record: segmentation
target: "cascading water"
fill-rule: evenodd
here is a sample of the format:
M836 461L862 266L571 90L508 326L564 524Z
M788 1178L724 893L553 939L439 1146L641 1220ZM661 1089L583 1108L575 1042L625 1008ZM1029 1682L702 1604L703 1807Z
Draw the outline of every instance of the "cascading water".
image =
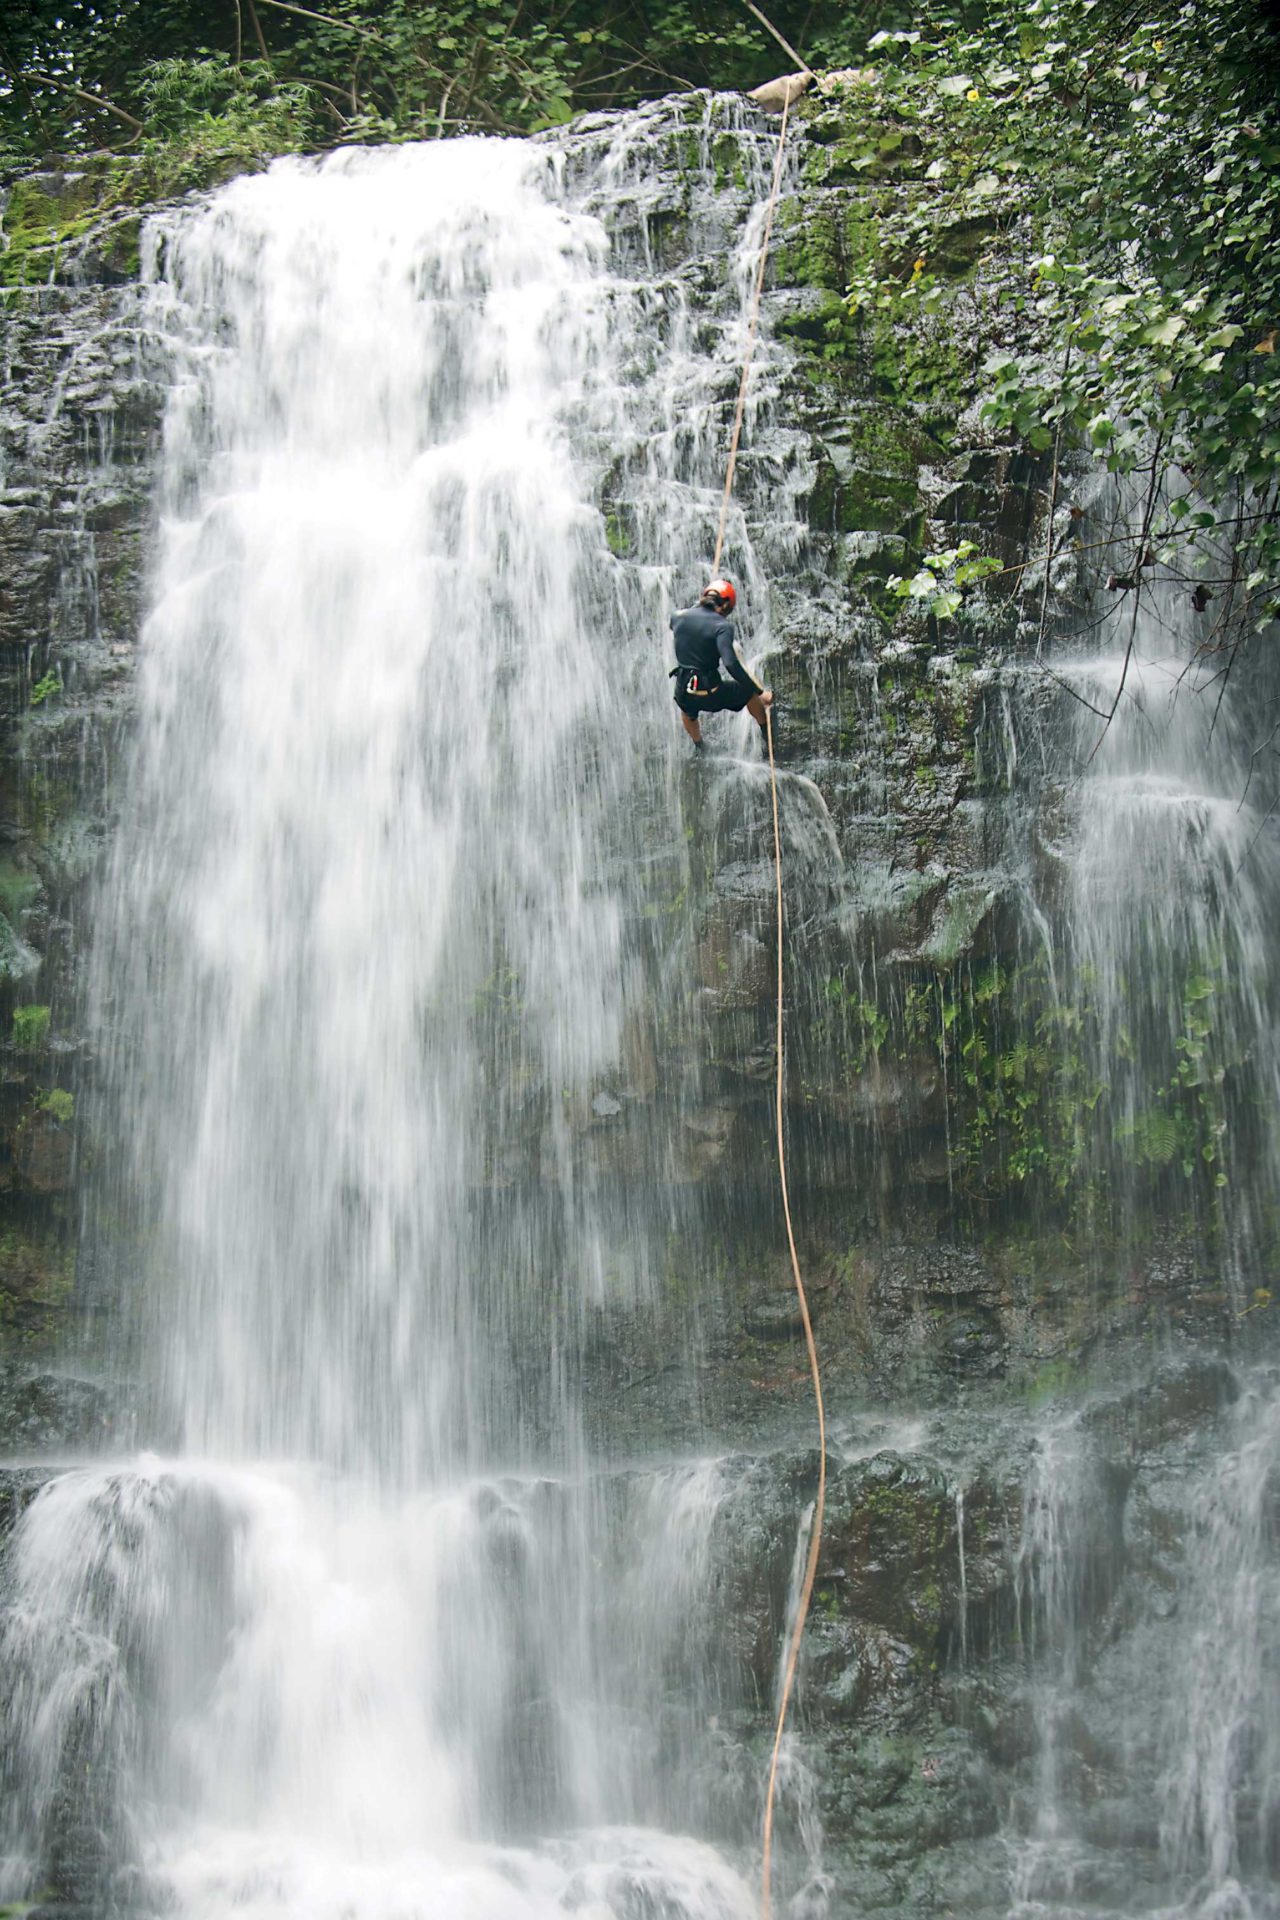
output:
M1057 1417L1039 1436L1026 1488L1019 1564L1020 1636L1028 1677L1027 1703L1034 1730L1027 1781L1015 1810L1012 1888L1017 1914L1079 1914L1114 1911L1218 1920L1259 1920L1276 1912L1274 1875L1280 1829L1275 1783L1280 1736L1274 1681L1280 1595L1273 1536L1275 1487L1280 1468L1280 1401L1274 1369L1246 1373L1238 1397L1221 1415L1220 1442L1209 1452L1176 1436L1159 1457L1120 1473L1107 1447L1107 1420L1082 1412ZM1156 1595L1141 1585L1155 1574Z
M1088 1097L1103 1099L1109 1129L1095 1131L1089 1170L1131 1207L1134 1170L1150 1183L1167 1170L1184 1191L1198 1172L1199 1232L1215 1237L1241 1290L1256 1283L1274 1249L1280 1165L1273 1117L1280 1103L1280 1063L1271 936L1279 910L1271 770L1254 751L1254 717L1262 690L1257 673L1248 689L1232 685L1229 665L1213 652L1201 657L1188 601L1163 591L1136 613L1124 643L1084 659L1067 657L1053 671L1077 693L1067 736L1074 762L1067 803L1072 825L1054 852L1062 861L1061 933L1053 987L1074 1000L1089 1058Z
M286 164L155 222L148 235L148 325L170 389L156 569L121 822L97 906L90 1021L101 1077L91 1252L127 1276L120 1353L143 1388L145 1455L53 1474L10 1538L0 1642L0 1897L97 1916L164 1909L194 1920L520 1919L578 1909L627 1920L745 1920L775 1665L814 1467L776 1408L788 1390L776 1299L751 1304L763 1372L726 1420L779 1455L671 1459L704 1426L696 1365L725 1351L699 1284L759 1229L772 1189L760 1003L768 1001L767 784L748 722L722 724L731 752L683 774L666 679L665 616L709 559L772 140L735 105L697 100L595 122L537 143L470 142ZM1138 1446L1104 1396L1038 1422L979 1401L835 1437L832 1529L784 1771L778 1890L793 1917L871 1910L1274 1920L1277 1382L1214 1359L1186 1407L1156 1407ZM1232 684L1215 725L1194 667L1168 712L1150 697L1189 657L1144 617L1111 733L1079 702L1045 754L1050 801L1033 815L1010 752L998 878L1029 907L1028 1044L1047 1006L1083 1057L1079 1170L1150 1236L1137 1191L1195 1156L1205 1232L1218 1232L1238 1311L1270 1245L1276 1085L1270 789L1243 794L1249 753ZM841 879L851 752L821 782L783 773L796 1139L808 1067L846 1071L818 1014L864 933ZM769 647L768 589L803 552L804 445L766 407L785 354L763 341L729 539L749 654ZM977 1253L924 1273L902 1341L924 1340L956 1288L987 1287ZM829 1101L812 1167L856 1205L858 1118ZM1120 682L1119 651L1053 666L1104 711ZM996 687L1011 749L1031 731L1023 669ZM877 1285L851 1261L829 1294ZM644 1353L665 1382L646 1417Z
M1217 654L1202 654L1186 601L1164 588L1134 612L1118 645L1054 660L1053 671L1071 691L1060 824L1027 946L1047 954L1045 997L1069 1014L1048 1029L1080 1054L1092 1123L1079 1117L1080 1172L1138 1256L1160 1238L1211 1245L1237 1315L1270 1272L1275 1248L1280 1090L1272 932L1278 911L1271 775L1254 750L1255 707L1270 675L1264 662L1245 692ZM1106 1456L1087 1408L1057 1416L1038 1436L1025 1484L1017 1579L1019 1640L1029 1668L1030 1774L1015 1803L1012 1891L1018 1914L1075 1914L1105 1910L1250 1919L1276 1911L1270 1886L1279 1830L1270 1782L1279 1732L1271 1674L1279 1593L1266 1505L1280 1462L1280 1399L1273 1370L1257 1369L1209 1450L1189 1448L1157 1479ZM1147 1531L1171 1546L1167 1560L1141 1569L1154 1585L1135 1597L1134 1544Z
M667 960L643 939L645 893L688 865L679 824L655 832L653 861L634 861L637 819L673 808L664 614L696 581L715 523L725 407L757 236L768 137L733 134L748 173L716 335L693 340L685 287L655 266L643 218L611 259L606 217L634 209L660 113L597 125L570 146L468 141L278 165L150 228L152 322L172 366L154 599L144 638L133 766L100 913L92 1008L123 1165L105 1187L106 1234L131 1230L144 1276L131 1353L157 1388L156 1432L178 1435L180 1459L82 1470L56 1481L20 1525L7 1645L10 1804L1 1899L47 1885L95 1907L169 1901L188 1914L521 1914L567 1906L727 1916L746 1910L746 1885L706 1846L608 1823L688 1819L673 1755L642 1724L701 1599L683 1553L662 1559L666 1503L630 1503L633 1665L613 1680L599 1586L612 1519L587 1474L572 1381L590 1302L621 1285L643 1300L646 1252L671 1230L669 1129L637 1120L623 1182L581 1122L623 1110ZM594 493L610 468L626 474L644 567L613 557ZM695 183L714 124L738 109L700 106L674 132ZM739 517L735 569L760 579ZM91 1784L67 1817L68 1769Z

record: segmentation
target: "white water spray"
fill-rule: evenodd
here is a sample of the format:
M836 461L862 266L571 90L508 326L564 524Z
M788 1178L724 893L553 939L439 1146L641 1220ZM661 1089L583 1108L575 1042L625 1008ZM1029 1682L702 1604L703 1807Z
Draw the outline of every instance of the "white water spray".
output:
M673 1147L638 1130L641 1181L623 1194L582 1144L578 1115L619 1108L642 961L626 932L647 883L633 856L636 812L671 762L665 608L690 585L718 505L723 368L690 340L683 288L619 272L601 214L632 191L640 116L576 152L577 188L552 146L473 140L278 165L152 226L147 274L171 372L155 591L143 643L134 762L101 910L92 1007L124 1159L108 1195L113 1230L132 1222L145 1284L136 1339L183 1457L65 1476L34 1504L14 1538L18 1591L4 1654L19 1808L10 1828L0 1899L46 1882L104 1905L159 1895L188 1916L531 1916L568 1907L736 1920L749 1898L735 1871L706 1847L628 1824L681 1815L652 1734L610 1724L618 1703L639 1722L705 1598L673 1540L685 1510L701 1525L714 1475L696 1474L674 1516L634 1507L633 1661L611 1661L602 1598L611 1522L585 1464L571 1375L586 1309L608 1266L604 1237L629 1237L634 1285ZM593 489L619 457L630 463L647 567L612 556ZM735 351L749 234L723 312L724 361ZM68 1766L88 1783L80 1827L62 1817Z

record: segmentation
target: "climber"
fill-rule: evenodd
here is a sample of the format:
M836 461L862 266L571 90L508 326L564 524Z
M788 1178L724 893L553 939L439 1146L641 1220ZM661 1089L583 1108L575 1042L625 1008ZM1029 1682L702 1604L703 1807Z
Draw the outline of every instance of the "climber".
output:
M671 673L677 683L674 696L684 727L696 748L703 745L700 723L702 713L748 710L764 734L767 728L766 709L773 704L773 692L760 686L747 671L737 656L730 617L736 604L736 591L730 579L716 578L705 587L696 606L674 613L671 618L677 664Z

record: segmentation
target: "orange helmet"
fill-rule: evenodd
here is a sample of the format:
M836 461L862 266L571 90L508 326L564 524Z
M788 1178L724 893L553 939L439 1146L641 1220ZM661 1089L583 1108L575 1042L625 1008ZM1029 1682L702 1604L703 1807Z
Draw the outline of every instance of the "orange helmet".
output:
M732 582L726 578L717 578L708 583L700 597L702 601L715 600L726 613L731 613L736 605L736 590Z

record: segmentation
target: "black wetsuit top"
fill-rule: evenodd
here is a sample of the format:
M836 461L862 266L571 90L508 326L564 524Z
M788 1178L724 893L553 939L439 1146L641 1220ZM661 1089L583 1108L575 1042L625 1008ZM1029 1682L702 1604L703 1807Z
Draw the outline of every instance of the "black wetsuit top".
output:
M676 661L679 667L695 670L712 685L723 676L731 679L752 696L762 690L739 660L735 649L732 622L712 607L698 605L672 614L670 622L674 637Z

